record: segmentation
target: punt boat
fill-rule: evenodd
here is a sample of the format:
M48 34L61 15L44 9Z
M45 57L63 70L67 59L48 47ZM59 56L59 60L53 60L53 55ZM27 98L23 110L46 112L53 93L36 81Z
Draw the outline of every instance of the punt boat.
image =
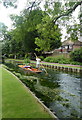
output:
M36 68L32 68L31 66L22 65L18 65L18 67L23 69L24 70L28 72L37 73L41 73L43 71Z

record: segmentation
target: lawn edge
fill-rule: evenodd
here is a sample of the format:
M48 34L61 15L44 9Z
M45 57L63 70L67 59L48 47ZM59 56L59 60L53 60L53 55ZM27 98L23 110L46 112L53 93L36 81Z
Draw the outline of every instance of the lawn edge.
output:
M40 105L41 103L42 108L43 107L45 111L49 113L52 117L52 118L56 118L54 119L58 120L57 116L52 113L49 108L44 105L40 100L39 98L35 96L35 94L31 91L29 89L26 85L25 87L25 84L21 82L21 80L11 72L5 68L3 66L3 68L11 74L24 86L26 90L28 90L31 94L37 101Z

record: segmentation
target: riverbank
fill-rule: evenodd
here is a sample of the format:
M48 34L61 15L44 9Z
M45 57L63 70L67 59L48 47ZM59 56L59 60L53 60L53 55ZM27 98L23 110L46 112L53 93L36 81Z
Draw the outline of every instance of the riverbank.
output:
M41 64L48 65L52 65L56 66L65 67L73 68L82 69L82 66L78 65L65 64L53 63L46 62L42 61ZM31 61L31 63L36 63L36 61Z
M41 61L40 65L41 64L48 65L52 65L65 67L73 68L82 69L82 66L78 65L65 64L53 63L52 63ZM16 59L5 59L8 60L13 61L13 60L21 62L24 62L24 60ZM35 63L37 62L33 60L29 60L32 62L30 63Z
M65 71L71 72L75 72L82 73L82 66L78 65L62 64L54 63L44 62L42 61L40 64L40 66L42 66L55 69ZM31 61L32 64L36 64L36 62L35 61Z
M31 93L27 87L25 87L25 85L20 82L19 79L10 72L3 68L1 68L0 69L2 69L2 74L3 86L2 90L3 88L2 97L3 99L2 104L3 102L2 106L3 110L2 117L5 118L54 118L53 115L50 114L41 104Z
M78 65L65 64L53 63L52 63L41 61L40 66L42 66L52 68L59 70L72 72L76 72L80 73L81 72L82 74L82 66ZM14 59L6 59L6 61L15 62L20 64L24 63L24 60ZM31 65L32 64L36 64L36 61L30 60Z
M71 118L77 117L77 119L80 115L80 83L80 78L81 80L80 74L74 74L65 72L61 72L58 70L52 69L50 68L46 69L48 73L47 75L43 73L39 74L33 74L32 76L30 73L28 77L28 75L24 75L22 71L19 68L19 71L16 64L17 63L13 64L9 62L9 63L5 64L8 66L4 66L9 70L13 72L12 73L16 75L27 87L28 85L28 87L40 100L41 101L55 114L58 118Z

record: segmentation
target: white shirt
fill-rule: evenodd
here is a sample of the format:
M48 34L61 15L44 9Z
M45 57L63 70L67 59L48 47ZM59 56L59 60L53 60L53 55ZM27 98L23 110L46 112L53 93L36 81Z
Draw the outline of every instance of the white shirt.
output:
M36 58L37 62L37 64L40 64L41 59L40 58Z

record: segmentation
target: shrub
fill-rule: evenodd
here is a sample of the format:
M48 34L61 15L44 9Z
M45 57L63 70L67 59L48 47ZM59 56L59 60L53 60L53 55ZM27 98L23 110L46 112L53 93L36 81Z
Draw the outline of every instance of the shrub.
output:
M63 64L69 64L70 63L70 59L67 58L67 59L63 57L48 57L43 60L46 62L58 63Z
M70 56L73 61L82 62L82 46L81 48L76 50L72 52L71 52Z
M71 61L70 64L75 65L82 65L82 63L75 61Z
M24 62L27 66L29 62L30 64L30 59L29 58L25 58L24 61Z
M52 57L47 57L43 60L46 62L50 62L50 61Z
M43 60L44 60L44 57L43 56L39 56L40 59Z
M14 54L9 54L9 58L14 58Z
M64 59L66 60L61 60L57 63L64 64L70 64L70 60L68 60Z
M82 65L81 61L82 63L82 54L80 49L80 53L79 50L75 50L77 51L72 52L70 56L72 57L70 58L66 58L62 56L56 57L47 57L43 60L46 62L57 63L63 64L67 64L78 65ZM81 49L82 49L82 48L81 47Z

